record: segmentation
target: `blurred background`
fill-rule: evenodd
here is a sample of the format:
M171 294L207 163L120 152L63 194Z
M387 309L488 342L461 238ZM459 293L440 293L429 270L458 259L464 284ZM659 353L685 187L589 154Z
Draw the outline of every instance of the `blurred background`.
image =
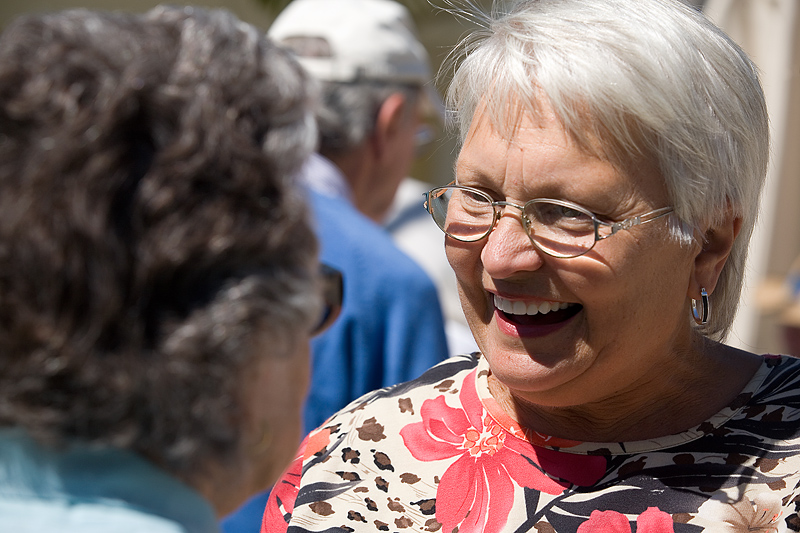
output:
M752 240L740 310L729 338L729 343L757 353L790 353L800 357L800 41L798 37L800 0L683 0L704 10L708 16L729 33L750 55L760 68L770 114L773 139L771 165L763 198L760 218ZM245 21L265 30L289 0L205 0L160 2L156 0L1 0L0 5L0 28L19 15L30 12L52 11L75 7L142 12L160 3L187 4L228 9ZM475 25L436 9L426 0L402 0L416 21L422 41L428 49L434 69L438 70L455 43ZM412 176L433 184L444 184L450 181L457 146L452 136L442 133L422 154L412 171ZM443 70L436 84L441 94L448 83L448 72ZM457 4L472 3L486 8L492 0L456 0ZM445 4L450 0L431 0L436 6Z
M223 8L231 11L243 20L263 29L268 28L274 18L291 0L87 0L0 0L0 27L4 27L10 20L23 13L54 11L82 6L91 9L120 10L132 12L143 12L162 3L177 5L191 4L199 6ZM417 25L422 42L426 45L434 72L438 70L448 53L463 34L475 26L434 8L425 0L400 0L410 11ZM435 184L444 184L450 182L456 142L451 138L440 135L421 154L412 172L413 177ZM435 83L441 95L448 82L444 76ZM469 0L474 4L488 6L492 0ZM437 5L443 5L448 0L432 0Z

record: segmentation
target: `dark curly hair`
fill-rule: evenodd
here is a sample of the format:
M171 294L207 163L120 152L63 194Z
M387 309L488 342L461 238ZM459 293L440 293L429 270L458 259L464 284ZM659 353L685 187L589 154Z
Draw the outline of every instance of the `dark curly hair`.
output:
M246 347L257 327L270 334L271 357L288 357L297 336L310 328L319 311L317 247L301 196L289 179L312 149L316 137L312 105L316 98L299 66L255 29L224 11L162 7L140 15L79 10L17 19L0 36L0 408L0 426L22 427L38 438L53 443L76 439L134 450L179 476L201 468L210 459L223 462L238 450L244 416L239 382L252 354Z

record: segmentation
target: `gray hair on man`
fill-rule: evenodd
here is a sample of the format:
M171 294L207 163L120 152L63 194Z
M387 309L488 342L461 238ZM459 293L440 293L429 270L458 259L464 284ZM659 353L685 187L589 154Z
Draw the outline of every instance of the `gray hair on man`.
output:
M402 93L411 104L421 97L428 113L438 113L442 103L430 85L432 79L427 52L418 39L415 26L408 12L402 5L390 0L351 0L336 2L328 0L299 0L291 3L279 16L269 30L269 35L294 52L299 61L322 86L323 106L317 112L320 132L320 153L331 154L345 152L360 144L371 134L378 108L391 93Z

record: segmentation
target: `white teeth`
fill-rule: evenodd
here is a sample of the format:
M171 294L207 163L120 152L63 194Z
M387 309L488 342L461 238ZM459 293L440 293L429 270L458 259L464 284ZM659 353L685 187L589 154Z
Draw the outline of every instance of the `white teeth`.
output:
M522 315L526 314L528 315L545 314L549 312L568 308L572 304L565 302L552 302L546 301L539 304L533 303L526 304L521 301L512 301L494 294L494 303L497 308L509 314Z

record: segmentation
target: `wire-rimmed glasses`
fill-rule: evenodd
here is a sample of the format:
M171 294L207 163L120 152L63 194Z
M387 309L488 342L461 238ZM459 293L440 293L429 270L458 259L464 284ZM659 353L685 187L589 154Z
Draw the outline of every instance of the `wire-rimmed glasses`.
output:
M441 230L454 239L465 242L475 242L489 235L501 216L501 207L511 206L521 211L521 218L525 231L536 248L549 255L559 258L572 258L585 254L594 247L595 243L623 230L655 220L673 212L673 208L665 207L617 222L602 221L593 213L580 205L564 200L544 198L533 199L521 205L505 201L494 201L488 194L478 189L453 184L433 189L425 194L425 207Z

